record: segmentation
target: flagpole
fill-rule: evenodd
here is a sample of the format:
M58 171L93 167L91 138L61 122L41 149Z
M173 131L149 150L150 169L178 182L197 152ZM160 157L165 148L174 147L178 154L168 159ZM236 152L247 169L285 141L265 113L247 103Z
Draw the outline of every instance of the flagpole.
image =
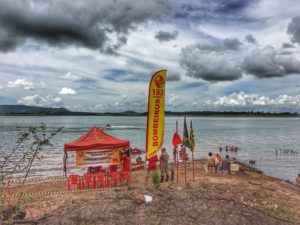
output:
M193 182L195 182L195 169L194 166L195 168L194 163L194 148L195 148L193 144L194 143L191 143L192 155L192 166L193 178ZM191 131L192 129L192 120L191 122ZM190 135L192 135L191 133Z
M179 181L178 171L179 161L178 146L179 145L176 145L176 163L175 161L176 165L176 180L178 184ZM178 121L176 121L176 134L178 131Z
M185 179L185 183L187 183L187 179L186 168L186 157L187 159L186 154L186 146L185 145L183 146L184 150L184 171ZM184 144L186 140L184 139L186 138L184 133L183 137L184 141L183 142ZM186 114L184 117L184 122L186 125Z
M195 177L194 166L194 151L192 151L192 165L193 177L193 181L195 181Z
M185 179L185 183L187 183L187 179L186 168L186 157L187 159L186 154L186 148L184 145L184 165Z

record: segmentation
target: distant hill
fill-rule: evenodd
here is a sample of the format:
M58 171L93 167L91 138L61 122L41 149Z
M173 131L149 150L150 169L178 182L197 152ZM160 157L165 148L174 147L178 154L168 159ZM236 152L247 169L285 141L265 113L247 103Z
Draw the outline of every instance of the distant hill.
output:
M62 115L69 116L67 115L89 116L146 116L148 112L135 112L133 111L115 112L96 113L90 112L75 112L68 110L64 108L58 108L42 107L19 105L0 105L0 115L9 115L7 116L14 115L58 115L56 116ZM278 117L299 117L300 115L298 113L284 112L279 113L261 112L245 111L241 112L231 111L195 111L179 112L165 111L166 116L181 116L185 115L192 116L217 116L224 117L222 116L235 117Z
M3 114L65 114L72 113L72 112L64 108L57 108L39 107L34 106L16 105L0 105L0 113Z

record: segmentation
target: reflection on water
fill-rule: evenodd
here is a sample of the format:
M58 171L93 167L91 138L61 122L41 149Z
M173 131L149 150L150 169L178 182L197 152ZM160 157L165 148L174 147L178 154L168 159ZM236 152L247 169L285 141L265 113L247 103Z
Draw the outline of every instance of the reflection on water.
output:
M231 146L238 146L240 150L237 153L233 152L227 152L231 157L235 157L247 162L250 160L256 160L256 166L263 170L266 174L277 177L294 181L297 174L300 173L300 118L244 118L208 117L189 117L187 121L193 120L193 126L196 142L196 150L195 154L196 158L205 157L208 152L217 152L220 146L224 149L226 145ZM49 132L53 132L59 127L63 126L64 130L60 133L52 140L53 146L45 154L45 159L34 163L32 176L51 176L62 175L62 166L63 144L79 137L93 126L97 126L101 128L111 135L124 139L130 140L132 147L144 148L145 144L146 122L146 117L117 117L79 116L33 116L19 117L9 116L7 117L0 117L0 154L2 155L12 147L17 139L19 133L33 126L39 126L42 122L45 123ZM172 149L171 141L175 127L176 120L178 120L180 133L182 133L183 117L167 117L165 127L165 144L170 154ZM279 149L288 149L296 152L296 154L280 154ZM70 153L70 155L71 166L74 159ZM225 157L226 152L222 150L222 155ZM105 126L110 123L110 127Z

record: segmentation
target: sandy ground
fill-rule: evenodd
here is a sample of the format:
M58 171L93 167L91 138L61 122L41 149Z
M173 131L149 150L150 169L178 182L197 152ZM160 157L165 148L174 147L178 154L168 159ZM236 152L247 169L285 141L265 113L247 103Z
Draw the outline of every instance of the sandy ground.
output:
M235 224L249 225L256 224L300 224L300 188L274 178L269 177L246 168L241 172L235 175L211 174L205 174L203 170L203 162L196 162L196 181L192 182L191 165L188 165L188 183L184 183L183 167L180 168L179 182L174 181L162 184L158 189L152 186L149 179L149 185L145 184L144 171L137 171L132 173L132 186L119 189L103 189L86 193L74 193L28 196L23 197L22 205L27 214L25 219L32 220L30 224L87 224L175 224L220 224L224 225ZM54 181L27 185L24 189L25 193L49 190L51 191L66 189L66 181ZM144 198L145 194L152 196L154 201L145 204ZM19 190L16 186L11 192L18 192ZM10 198L10 203L14 204L14 198Z

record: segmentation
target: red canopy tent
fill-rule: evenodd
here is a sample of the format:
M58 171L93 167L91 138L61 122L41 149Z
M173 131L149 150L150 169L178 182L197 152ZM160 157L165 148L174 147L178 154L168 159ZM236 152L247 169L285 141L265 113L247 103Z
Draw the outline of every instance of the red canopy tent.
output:
M67 152L72 151L85 152L89 153L88 152L96 150L98 153L106 155L111 155L115 152L121 149L129 148L130 147L130 143L128 140L124 140L113 137L103 131L95 126L88 131L79 138L64 145L65 156L64 157L64 171L66 176L67 166Z
M64 145L64 151L74 151L95 150L109 150L113 151L117 149L126 148L130 147L130 143L128 140L124 140L113 137L103 131L95 126L94 127L79 138L75 140Z

